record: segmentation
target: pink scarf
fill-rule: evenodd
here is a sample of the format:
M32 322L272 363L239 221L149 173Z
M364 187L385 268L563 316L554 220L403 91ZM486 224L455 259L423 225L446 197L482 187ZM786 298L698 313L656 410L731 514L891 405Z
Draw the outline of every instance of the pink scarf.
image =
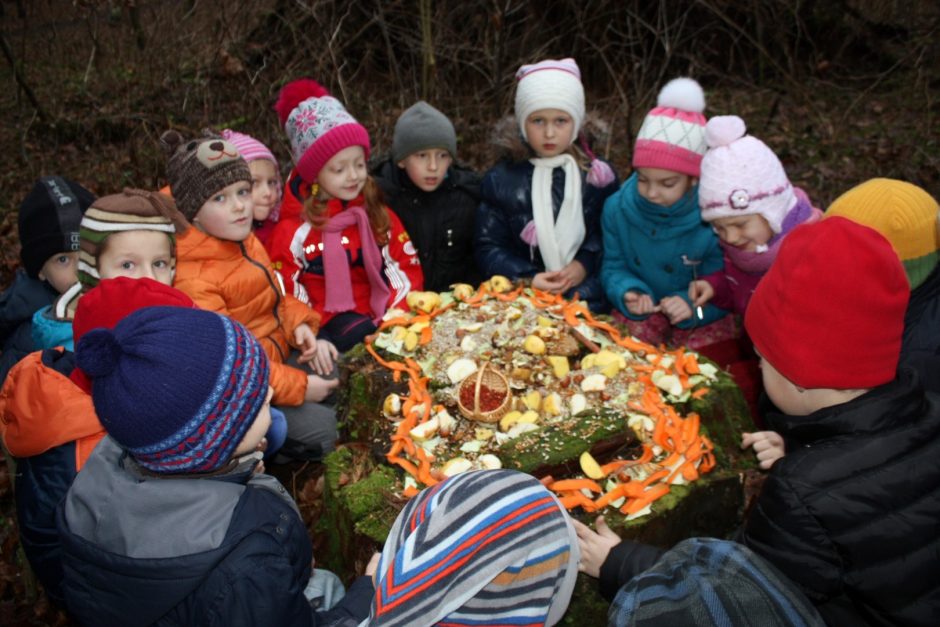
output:
M390 293L389 289L382 276L383 261L365 209L360 206L353 206L331 217L327 223L322 226L324 248L323 252L324 276L326 283L326 297L325 310L331 312L341 312L354 310L356 305L353 294L348 257L342 245L341 232L354 224L358 227L362 258L370 286L370 305L376 324L384 316Z

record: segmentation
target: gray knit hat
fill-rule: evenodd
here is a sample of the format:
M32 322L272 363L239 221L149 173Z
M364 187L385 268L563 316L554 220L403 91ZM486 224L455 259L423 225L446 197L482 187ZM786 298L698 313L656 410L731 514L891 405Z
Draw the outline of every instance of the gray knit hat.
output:
M173 197L180 212L190 223L202 206L209 198L227 186L240 181L251 182L252 177L247 163L233 144L210 130L203 130L203 136L186 141L178 132L170 130L164 133L160 139L168 158L167 173Z
M438 148L446 149L455 160L457 153L455 128L446 115L424 101L419 101L404 111L397 120L394 132L392 148L392 160L397 163L414 153L425 149Z

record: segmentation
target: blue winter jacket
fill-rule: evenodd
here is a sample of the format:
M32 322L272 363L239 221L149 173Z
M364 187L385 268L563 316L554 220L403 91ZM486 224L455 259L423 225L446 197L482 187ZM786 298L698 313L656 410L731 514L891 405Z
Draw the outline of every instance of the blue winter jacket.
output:
M537 273L545 271L545 267L537 248L533 249L520 237L522 230L533 218L531 189L534 166L528 161L515 161L503 160L486 173L481 188L482 201L477 211L475 239L475 258L484 278L499 273L512 279L533 277ZM595 313L610 311L598 275L602 253L602 239L600 231L600 216L605 199L617 189L618 180L601 189L585 183L586 173L582 173L582 200L586 233L584 241L575 257L584 267L587 273L587 279L564 295L570 299L576 291ZM560 167L553 170L552 197L556 218L564 195L564 170Z
M294 502L275 478L250 472L255 464L245 463L228 473L207 477L155 477L141 470L111 438L105 436L57 509L57 522L63 544L64 588L68 612L82 625L131 627L136 625L265 626L356 625L367 617L374 590L369 577L359 577L336 608L322 613L314 612L303 593L311 573L312 544Z
M673 206L665 207L652 203L641 197L637 190L637 175L635 172L614 195L610 196L604 204L602 220L604 255L600 276L607 298L622 314L631 319L642 320L648 316L634 316L626 308L622 298L627 291L634 291L650 295L655 303L667 296L680 296L689 303L688 288L692 279L723 269L723 256L714 231L700 219L696 186ZM675 326L686 329L711 323L726 315L726 311L709 304L703 307L703 320L693 316ZM700 262L695 267L688 262Z
M52 311L52 304L35 312L32 319L32 339L36 350L43 350L60 346L74 352L74 343L72 321L56 318Z
M0 295L0 385L4 381L10 369L21 359L36 349L32 339L32 317L36 311L53 303L58 295L48 282L30 278L22 268L16 272L12 285Z

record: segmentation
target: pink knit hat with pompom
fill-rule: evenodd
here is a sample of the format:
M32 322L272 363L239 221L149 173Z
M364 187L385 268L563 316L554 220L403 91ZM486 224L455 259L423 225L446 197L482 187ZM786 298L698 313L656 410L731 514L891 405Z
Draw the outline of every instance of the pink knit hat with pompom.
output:
M362 146L367 160L370 152L370 142L367 130L353 118L340 102L318 83L311 79L299 79L287 84L281 89L275 109L286 132L298 173L308 183L316 182L321 169L332 157L342 150L351 146Z
M705 135L709 149L702 161L699 185L699 201L703 220L710 222L719 218L757 214L763 216L775 234L780 233L785 216L796 204L798 200L781 163L772 150L757 138L747 135L744 121L739 116L718 116L709 120L705 128Z
M222 137L234 145L245 160L249 165L255 160L266 160L273 163L278 182L278 199L270 213L268 219L276 223L279 219L281 202L283 194L283 184L278 161L270 149L260 141L249 135L228 129L224 129L221 133Z
M706 148L704 129L706 121L703 114L705 107L704 93L699 83L690 78L676 78L665 85L660 92L657 101L657 106L648 113L638 133L633 156L634 169L645 167L665 169L695 177L699 176L699 167Z

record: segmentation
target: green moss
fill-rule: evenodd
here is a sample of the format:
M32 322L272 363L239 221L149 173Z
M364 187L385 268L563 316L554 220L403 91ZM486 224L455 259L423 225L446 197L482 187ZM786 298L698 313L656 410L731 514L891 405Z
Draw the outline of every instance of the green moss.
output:
M581 417L555 425L545 425L541 429L524 434L500 446L498 455L504 462L506 467L534 474L540 468L556 466L577 460L581 453L590 449L595 443L624 433L624 418L618 414L605 412L591 417Z
M609 604L599 593L597 580L582 573L579 573L569 606L560 623L562 625L581 627L585 625L607 625L607 615Z
M392 469L386 466L378 466L370 474L354 484L346 486L339 492L340 498L345 504L352 519L357 522L361 520L373 512L380 509L387 503L388 497L396 483L396 478Z

